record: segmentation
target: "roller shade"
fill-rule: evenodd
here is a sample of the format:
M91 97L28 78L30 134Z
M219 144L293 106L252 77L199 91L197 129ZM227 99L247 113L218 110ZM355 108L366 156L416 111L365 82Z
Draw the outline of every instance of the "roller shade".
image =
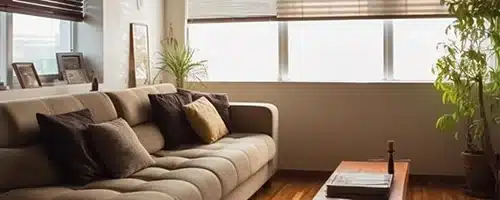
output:
M276 13L277 0L188 0L188 18L189 22L220 21L236 21L240 20L244 21L249 20L264 20L275 19L277 12Z
M38 16L65 20L76 21L83 21L84 17L83 9L84 7L84 0L0 0L0 11L16 13Z
M441 4L440 0L278 0L277 5L278 20L324 19L358 19L397 18L411 18L434 17L440 17L449 16L449 15L445 6Z

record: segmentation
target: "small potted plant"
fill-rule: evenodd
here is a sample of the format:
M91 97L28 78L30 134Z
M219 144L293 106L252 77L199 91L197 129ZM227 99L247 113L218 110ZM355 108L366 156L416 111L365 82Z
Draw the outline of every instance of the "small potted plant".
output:
M450 113L445 114L438 119L436 126L442 130L456 130L455 139L463 135L466 142L466 147L462 154L464 159L467 193L474 196L491 198L495 195L498 199L498 180L499 162L492 145L491 136L494 132L493 128L500 122L500 38L500 1L496 0L442 0L443 4L447 6L449 12L457 19L445 30L450 39L440 44L439 47L443 49L445 54L438 60L432 72L437 75L434 86L442 93L442 100L444 104L450 104L453 109ZM464 124L464 127L458 127L457 124ZM497 59L496 63L490 61Z
M170 25L169 34L167 38L161 42L162 51L158 53L159 55L159 60L158 64L161 67L157 67L158 71L153 80L153 82L156 82L156 79L164 72L168 73L175 78L175 83L176 87L180 88L184 88L186 80L193 80L201 82L203 84L202 80L207 76L207 60L194 60L194 54L196 50L186 45L182 44L179 45L178 41L174 38L173 33L172 25Z

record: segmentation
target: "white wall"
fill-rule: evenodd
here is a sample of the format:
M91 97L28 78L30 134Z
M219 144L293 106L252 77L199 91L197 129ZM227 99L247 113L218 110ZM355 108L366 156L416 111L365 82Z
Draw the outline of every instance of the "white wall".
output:
M74 50L77 52L83 52L85 60L84 61L87 68L94 71L97 76L102 83L103 79L103 41L104 37L103 32L103 13L104 13L102 0L88 0L86 4L86 11L85 21L80 23L75 23L75 31L74 35L75 39L75 43Z
M142 0L143 4L140 10L137 9L136 0L89 0L87 3L87 14L85 22L77 24L75 28L75 50L83 52L86 59L86 64L92 69L96 70L100 78L104 80L104 85L101 83L100 88L109 90L126 88L128 81L129 37L129 24L133 22L147 24L149 29L150 60L156 64L156 54L160 49L160 41L164 38L165 8L165 0ZM20 89L8 91L0 91L0 101L56 95L71 93L85 92L90 90L90 86L84 85L66 85L64 86L46 87L38 89Z
M104 11L103 23L104 41L104 86L109 89L117 89L126 88L128 84L129 54L129 23L140 23L147 24L149 29L149 36L150 58L153 63L156 63L156 54L160 49L160 42L164 37L165 22L164 7L164 0L142 0L143 4L140 10L137 9L137 0L105 0L103 5Z
M431 84L375 83L206 83L209 87L203 90L217 92L228 92L231 101L243 101L266 102L275 104L279 110L279 167L283 169L318 170L333 170L341 160L363 160L386 157L386 140L396 140L396 159L411 159L411 173L419 174L463 175L463 166L460 154L463 148L463 141L456 141L451 133L442 133L435 128L435 120L447 110L441 103L440 95L436 92ZM495 146L500 150L500 137L495 136Z

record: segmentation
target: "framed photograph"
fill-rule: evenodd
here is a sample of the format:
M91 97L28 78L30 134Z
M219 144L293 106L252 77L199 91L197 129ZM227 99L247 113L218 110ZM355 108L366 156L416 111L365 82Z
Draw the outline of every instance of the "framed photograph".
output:
M136 87L138 82L145 84L149 84L151 77L150 70L149 47L149 40L148 27L146 24L134 23L130 23L130 43L129 76L129 87Z
M72 52L68 53L56 53L57 63L59 71L59 78L60 80L64 80L65 76L65 70L74 69L81 69L85 70L85 73L87 73L84 65L83 58L83 54L78 52Z
M34 65L33 63L12 63L12 66L18 79L21 86L21 88L37 88L42 87L42 86L41 82Z
M68 84L77 84L88 83L89 81L86 71L83 69L68 69L64 71L66 80L67 80Z

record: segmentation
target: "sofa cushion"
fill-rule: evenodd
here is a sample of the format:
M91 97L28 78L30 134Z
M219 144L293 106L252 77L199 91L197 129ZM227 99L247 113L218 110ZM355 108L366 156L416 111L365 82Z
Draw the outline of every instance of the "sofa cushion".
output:
M96 117L94 121L99 122L112 120L117 118L117 114L111 100L103 93L95 92L72 96L59 96L47 98L26 100L21 100L4 102L0 102L0 147L18 147L39 142L39 127L36 117L36 113L52 115L71 112L87 108L91 111L92 115Z
M48 155L50 160L54 161L54 165L58 167L65 182L71 184L85 184L95 179L103 177L103 170L93 157L92 153L88 147L84 136L84 132L88 127L89 125L94 123L90 109L83 109L83 110L56 115L48 115L37 113L36 116L39 124L44 146L47 150Z
M276 146L273 139L267 135L262 134L234 133L224 137L215 143L204 145L200 145L186 146L184 150L163 150L153 154L158 157L154 166L172 170L182 168L203 168L209 170L218 176L222 183L224 195L233 189L234 181L238 184L242 182L255 173L276 155ZM234 176L236 180L227 177Z
M146 123L151 121L151 107L150 102L148 98L148 94L169 93L175 93L176 89L170 84L161 84L154 86L149 86L141 87L118 91L106 93L112 101L117 111L119 117L124 119L133 127L140 124Z
M193 100L193 101L197 100L202 97L204 97L208 99L214 106L217 110L220 116L224 122L227 128L230 129L231 125L230 124L230 105L228 95L224 93L210 93L194 91L179 88L178 91L180 93L187 93L191 95Z
M124 178L154 163L154 161L142 145L132 129L125 120L120 118L113 121L90 125L87 131L90 146L94 149L100 161L105 167L109 174L114 178Z
M13 190L0 195L0 200L73 200L77 199L116 200L142 200L172 199L179 200L218 200L224 197L240 184L265 165L269 160L273 158L276 152L274 141L269 136L262 134L242 134L236 133L227 136L213 144L190 146L194 149L170 151L162 150L155 154L160 157L155 157L156 163L149 167L135 173L128 178L97 181L78 188L51 187L31 188ZM96 194L100 198L93 198Z
M3 148L0 149L0 157L2 161L0 165L0 190L12 189L13 188L34 187L55 184L59 183L59 177L57 176L57 172L53 167L46 154L42 145L36 145L28 147L11 149Z
M148 122L143 124L137 125L132 127L137 136L141 143L146 149L149 153L154 153L162 149L165 145L165 141L158 126L153 122Z
M191 96L183 93L175 93L173 94L150 94L149 97L153 112L153 118L156 124L160 129L165 139L166 149L175 149L184 144L190 144L201 143L199 138L191 127L182 108L182 106L192 102Z
M183 106L183 109L189 122L191 126L202 140L206 143L212 143L216 141L224 136L228 134L228 130L222 119L216 109L210 101L204 97L202 97L197 100L189 104Z

